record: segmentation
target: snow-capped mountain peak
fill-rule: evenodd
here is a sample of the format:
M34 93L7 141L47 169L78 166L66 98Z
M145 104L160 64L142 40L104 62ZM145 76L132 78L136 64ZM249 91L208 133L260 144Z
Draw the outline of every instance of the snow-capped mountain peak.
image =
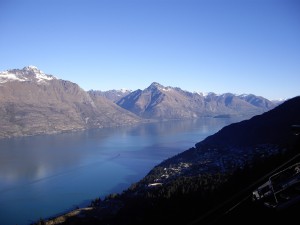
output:
M25 78L21 78L15 74L10 72L11 71L2 71L4 72L0 72L0 83L4 83L12 81L25 81L28 79L24 77Z
M17 69L9 70L1 72L0 73L0 83L4 83L8 82L17 81L22 82L27 81L31 81L39 83L44 83L51 80L56 79L54 76L45 74L44 72L40 70L35 66L27 66L22 69L23 70Z
M149 87L144 90L153 91L153 90L166 91L170 91L174 89L174 88L167 86L169 87L166 87L156 82L153 82Z

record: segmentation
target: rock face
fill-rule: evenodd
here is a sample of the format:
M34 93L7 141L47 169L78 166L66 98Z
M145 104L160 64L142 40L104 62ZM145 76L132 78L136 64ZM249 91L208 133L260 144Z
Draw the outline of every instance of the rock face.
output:
M116 126L125 124L138 122L140 119L134 115L124 110L113 103L102 97L93 98L76 84L68 81L58 79L53 76L44 73L34 66L30 66L22 69L17 69L0 72L0 137L7 137L29 135L57 133L58 132L84 129L98 127Z
M276 104L262 97L251 95L239 95L239 96L229 93L218 95L211 93L204 95L201 93L193 93L172 87L166 87L154 82L149 87L144 90L137 90L129 94L117 101L118 105L144 118L162 119L185 119L196 118L206 116L226 116L251 116L263 113L275 107Z

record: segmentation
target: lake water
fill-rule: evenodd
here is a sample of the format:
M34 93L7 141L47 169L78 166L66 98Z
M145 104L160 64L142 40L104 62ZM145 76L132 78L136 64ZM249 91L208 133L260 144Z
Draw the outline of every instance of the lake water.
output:
M193 146L198 142L229 124L242 119L214 118L202 118L204 119L143 124L130 127L124 127L92 130L54 135L17 138L0 140L0 225L27 225L41 218L48 218L79 206L87 205L91 200L97 197L103 197L110 193L116 192L120 193L134 182L138 181L144 176L156 165L162 161Z

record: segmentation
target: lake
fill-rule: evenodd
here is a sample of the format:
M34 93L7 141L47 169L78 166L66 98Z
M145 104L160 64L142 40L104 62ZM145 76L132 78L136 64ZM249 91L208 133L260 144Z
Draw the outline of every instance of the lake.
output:
M148 173L155 165L172 156L192 147L198 142L229 124L240 121L241 118L204 118L196 120L187 120L151 123L125 127L98 129L53 135L48 135L7 139L0 140L0 225L27 225L41 218L48 218L60 214L76 207L84 206L97 197L102 198L110 193L120 193L133 183L138 181Z

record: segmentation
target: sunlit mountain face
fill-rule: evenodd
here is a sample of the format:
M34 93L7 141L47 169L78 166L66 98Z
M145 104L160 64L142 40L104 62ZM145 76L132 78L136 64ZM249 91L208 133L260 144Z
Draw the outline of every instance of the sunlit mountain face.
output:
M29 66L22 69L16 69L5 71L0 73L0 93L1 97L0 116L1 119L0 124L1 130L0 137L6 137L41 134L48 134L66 131L79 130L91 128L97 128L135 123L141 120L137 116L121 108L105 98L100 96L92 97L75 83L59 79L51 75L46 74L34 66Z

